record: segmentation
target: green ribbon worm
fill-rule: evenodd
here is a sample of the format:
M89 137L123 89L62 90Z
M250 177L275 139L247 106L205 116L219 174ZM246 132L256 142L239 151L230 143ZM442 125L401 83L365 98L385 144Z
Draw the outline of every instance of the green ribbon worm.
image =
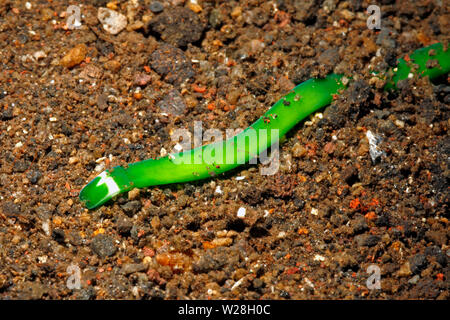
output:
M102 172L81 190L79 197L88 209L92 209L103 204L115 196L135 188L141 188L150 186L186 182L208 178L223 173L262 155L291 129L298 123L312 113L331 103L335 95L339 94L346 87L348 80L344 85L342 75L331 74L322 79L311 79L300 84L272 106L263 116L250 126L236 135L223 141L219 141L200 147L155 159L150 159L130 164L126 167L118 166ZM437 43L430 46L417 50L406 59L399 59L397 67L378 77L387 79L385 90L395 90L399 81L416 76L427 76L432 79L450 72L450 50L444 50L442 43Z

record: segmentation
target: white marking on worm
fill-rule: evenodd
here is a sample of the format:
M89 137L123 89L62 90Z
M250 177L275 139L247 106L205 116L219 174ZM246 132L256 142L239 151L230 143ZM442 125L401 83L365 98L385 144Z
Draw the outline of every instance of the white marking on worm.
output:
M100 177L100 179L97 184L96 187L100 187L99 186L104 184L107 186L108 192L108 193L104 198L108 197L112 197L120 192L120 188L119 187L112 177L109 175L107 171L103 171L98 177Z

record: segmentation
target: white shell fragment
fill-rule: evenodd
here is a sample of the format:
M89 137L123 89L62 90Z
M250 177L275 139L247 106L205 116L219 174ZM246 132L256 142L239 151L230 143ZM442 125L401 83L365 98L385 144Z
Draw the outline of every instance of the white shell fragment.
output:
M369 153L374 164L376 161L380 156L384 154L384 152L378 149L378 145L381 141L381 137L376 136L369 130L366 132L366 136L368 140L369 144Z
M237 215L237 217L242 218L244 218L246 214L246 209L244 207L240 207L238 210Z
M103 28L109 33L114 35L117 34L124 29L127 25L127 17L122 14L110 9L101 7L98 11L98 19L102 24Z

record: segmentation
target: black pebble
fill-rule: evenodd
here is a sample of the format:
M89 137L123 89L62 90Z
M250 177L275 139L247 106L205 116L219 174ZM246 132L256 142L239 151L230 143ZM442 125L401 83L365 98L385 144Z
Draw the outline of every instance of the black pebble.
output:
M38 170L32 170L27 173L27 177L32 184L36 184L41 177L42 177L42 173Z
M425 255L421 254L416 254L416 255L412 257L409 261L411 270L414 274L420 274L421 271L427 267L428 263L428 261Z
M64 244L65 236L64 230L57 228L52 231L52 238L57 242L60 244Z
M124 211L128 216L132 216L138 212L142 207L142 205L140 201L136 200L128 202L127 203L121 206Z
M92 241L91 245L91 249L101 258L105 258L114 255L117 249L114 244L114 240L109 236L104 234L98 234Z

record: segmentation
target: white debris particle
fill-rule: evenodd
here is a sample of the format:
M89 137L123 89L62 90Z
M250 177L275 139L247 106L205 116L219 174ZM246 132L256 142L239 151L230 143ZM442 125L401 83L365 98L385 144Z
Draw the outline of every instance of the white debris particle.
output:
M127 17L122 14L110 9L101 7L98 11L98 19L102 24L103 28L109 33L114 35L117 34L124 29L127 25Z
M240 207L238 210L237 215L237 217L241 218L245 217L246 213L246 209L244 207Z
M167 150L165 148L161 148L160 152L160 156L163 157L167 155Z
M125 144L130 144L131 143L129 139L128 138L124 138L123 140Z
M132 289L132 293L135 297L139 297L139 291L137 286L133 286Z
M366 136L369 142L369 153L374 164L378 158L382 155L384 154L384 152L379 150L377 145L381 142L381 138L378 138L380 137L374 135L369 129L366 133Z
M344 76L341 80L343 85L347 85L349 83L349 79L348 78Z
M323 255L316 254L314 257L314 261L325 261L325 257L321 256Z
M231 291L235 289L242 284L244 278L241 278L241 279L234 283L234 285L232 286L230 290L231 290Z
M19 148L23 146L23 143L21 142L19 142L15 144L15 148Z
M50 236L50 228L49 221L47 220L42 223L42 228L46 235L49 236Z
M97 172L102 172L105 168L105 163L103 162L99 164L95 167L94 171L95 170Z
M239 181L245 179L245 176L239 176L235 178L238 182Z
M279 233L277 237L280 239L287 237L286 236L286 232L282 231L280 232Z
M305 281L307 285L311 287L312 288L314 288L314 284L307 278L304 278Z
M96 163L100 163L104 161L105 159L106 161L106 157L102 157L95 160Z
M51 122L56 122L57 120L57 118L55 117L50 117L49 120Z
M396 121L394 122L396 126L400 128L404 128L405 124L403 121L396 119L398 120L394 120Z
M35 61L37 61L46 57L47 57L47 54L42 50L40 50L33 53L33 59L34 57Z
M318 215L318 209L314 208L311 208L311 214L316 215Z
M217 194L221 194L224 192L222 191L220 186L217 186L215 190L215 193Z
M26 9L30 10L32 7L31 3L30 2L26 2L25 5Z
M174 146L174 150L178 151L176 152L181 152L183 149L183 147L178 143Z
M408 75L408 79L412 79L413 77L413 73L409 73Z

